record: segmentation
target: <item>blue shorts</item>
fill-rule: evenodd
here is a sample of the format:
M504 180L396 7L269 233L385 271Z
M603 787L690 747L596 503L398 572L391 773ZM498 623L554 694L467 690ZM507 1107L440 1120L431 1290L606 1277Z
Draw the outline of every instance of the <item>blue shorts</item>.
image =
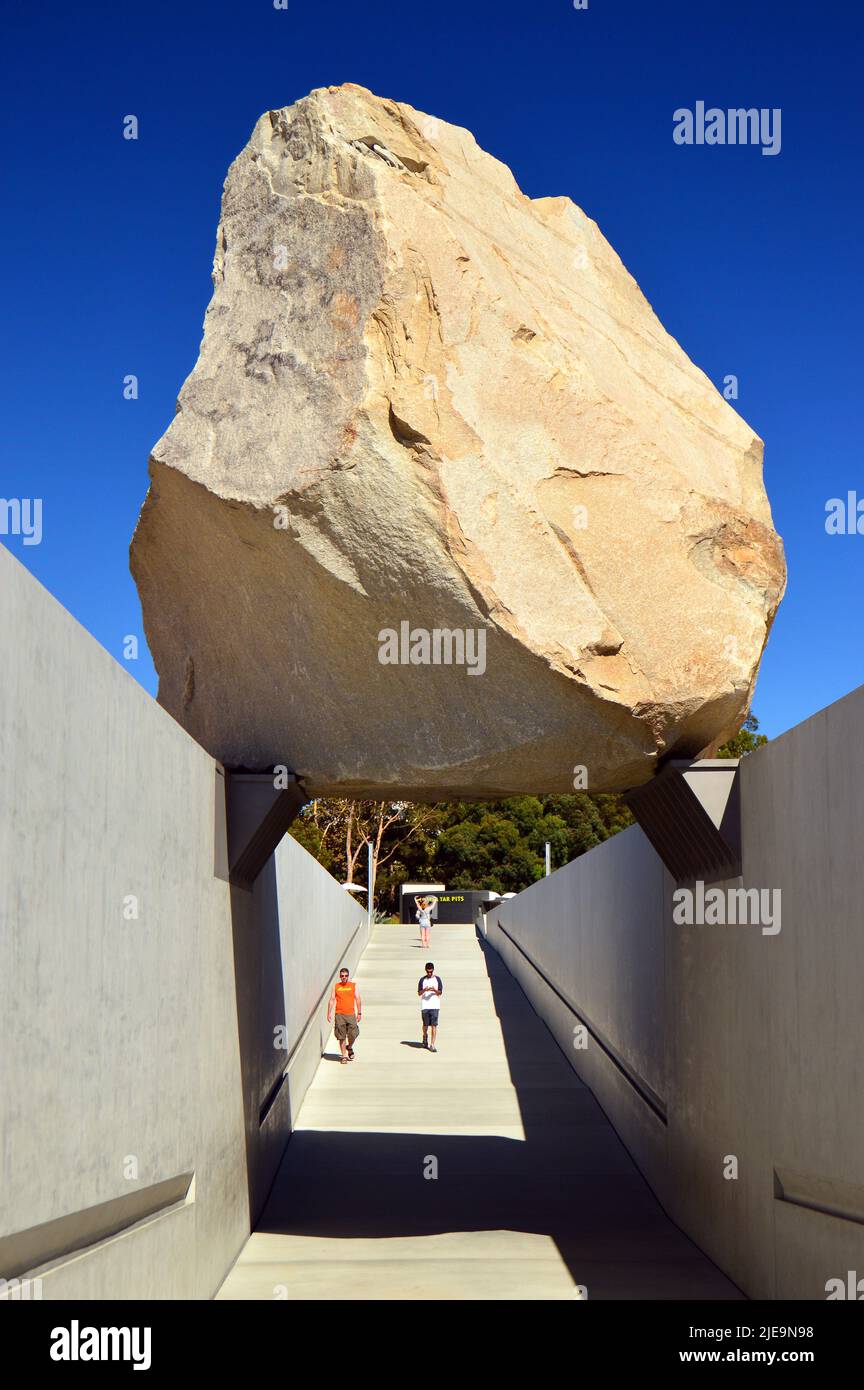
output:
M437 1027L438 1023L439 1009L423 1009L421 1012L424 1026L433 1026Z

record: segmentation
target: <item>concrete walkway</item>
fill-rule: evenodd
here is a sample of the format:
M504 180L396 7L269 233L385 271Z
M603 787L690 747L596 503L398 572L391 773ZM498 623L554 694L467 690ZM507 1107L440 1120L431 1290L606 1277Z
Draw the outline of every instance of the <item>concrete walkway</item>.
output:
M342 1068L332 1038L304 1104L261 1220L217 1296L221 1299L578 1299L583 1285L589 1298L741 1298L740 1293L663 1213L586 1086L582 1085L495 951L480 944L472 927L435 927L432 949L420 949L415 927L377 928L356 972L365 1012L354 1063ZM417 982L426 959L433 960L445 986L437 1054L422 1050Z

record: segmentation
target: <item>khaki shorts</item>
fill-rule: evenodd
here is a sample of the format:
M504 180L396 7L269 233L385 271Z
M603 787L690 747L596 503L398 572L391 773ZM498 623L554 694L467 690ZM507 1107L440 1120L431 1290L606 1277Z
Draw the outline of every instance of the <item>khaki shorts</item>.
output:
M359 1026L354 1015L337 1014L335 1016L334 1030L337 1041L343 1042L347 1040L348 1044L352 1045L359 1033Z

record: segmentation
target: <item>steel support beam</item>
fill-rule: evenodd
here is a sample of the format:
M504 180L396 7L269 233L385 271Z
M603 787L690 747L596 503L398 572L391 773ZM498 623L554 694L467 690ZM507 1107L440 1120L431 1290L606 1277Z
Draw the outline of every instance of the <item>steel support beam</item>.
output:
M216 874L235 885L250 892L255 881L308 798L299 781L292 773L279 778L273 773L232 772L226 769L217 775L216 836L217 841ZM220 783L224 788L220 806Z
M699 761L669 761L652 781L625 794L624 800L671 875L678 883L699 880L710 882L738 877L741 873L741 839L738 759L707 759Z

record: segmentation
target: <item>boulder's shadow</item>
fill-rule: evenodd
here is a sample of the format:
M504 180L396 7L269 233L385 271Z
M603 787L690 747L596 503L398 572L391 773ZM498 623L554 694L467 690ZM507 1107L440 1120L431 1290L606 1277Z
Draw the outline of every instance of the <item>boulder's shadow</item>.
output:
M738 1298L742 1296L664 1213L592 1095L576 1075L506 967L481 939L521 1115L524 1140L487 1136L302 1130L293 1134L257 1230L337 1239L419 1237L457 1231L522 1231L552 1237L576 1284L588 1285L591 1298ZM437 1178L429 1181L430 1157L437 1160ZM421 1043L402 1039L399 1045L422 1051Z

